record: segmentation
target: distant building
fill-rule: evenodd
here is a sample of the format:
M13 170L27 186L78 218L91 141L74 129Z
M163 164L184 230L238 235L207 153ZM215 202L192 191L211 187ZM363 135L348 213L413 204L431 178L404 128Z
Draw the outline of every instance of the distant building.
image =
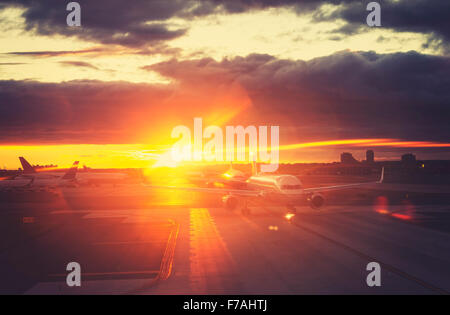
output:
M405 164L412 164L416 163L416 156L413 154L410 153L402 155L401 160L402 163Z
M366 153L366 162L369 163L374 163L374 151L372 150L367 150Z
M357 161L353 156L351 153L347 152L343 152L341 155L341 163L346 164L352 164L357 162Z

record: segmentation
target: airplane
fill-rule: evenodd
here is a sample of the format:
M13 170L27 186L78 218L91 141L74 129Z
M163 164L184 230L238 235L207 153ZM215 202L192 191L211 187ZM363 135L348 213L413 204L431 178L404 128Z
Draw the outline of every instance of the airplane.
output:
M325 202L325 198L321 192L338 190L365 186L370 187L371 185L383 183L384 177L384 166L382 169L379 181L372 182L356 183L323 187L309 188L304 188L300 180L295 175L274 175L262 174L258 172L255 160L252 164L252 176L245 180L246 189L209 188L193 187L159 186L144 185L149 188L160 189L177 190L208 193L223 194L222 201L226 209L233 210L237 208L241 205L242 214L249 215L250 211L247 206L247 202L249 198L285 204L289 214L295 214L296 210L294 204L295 202L306 198L311 208L317 210L321 208Z
M23 171L22 174L37 174L37 172L33 166L23 157L19 157L19 159L21 163Z
M43 179L55 179L61 177L61 172L49 171L41 170L43 171L36 171L35 167L34 167L23 157L19 157L20 163L21 161L22 169L23 169L22 174L16 176L16 179L26 179L33 178L38 179L36 178Z
M31 184L32 187L44 187L48 188L65 187L75 187L77 182L76 177L79 161L75 161L72 166L65 174L55 175L55 177L49 178L35 177L33 182Z
M123 173L91 172L87 167L83 167L83 172L78 172L76 180L76 185L83 185L90 186L94 185L97 186L101 184L117 184L122 183L127 180L129 176ZM23 171L22 175L19 175L19 178L34 176L37 179L52 179L61 177L61 173L48 171L37 172L35 168L23 157L18 157L22 165Z
M13 179L9 180L0 181L0 187L4 190L27 190L32 191L38 189L42 190L42 188L49 189L60 187L74 187L76 183L76 174L79 162L75 161L70 169L65 173L44 174L46 176L41 176L36 173L29 174L27 169L27 173L18 176Z

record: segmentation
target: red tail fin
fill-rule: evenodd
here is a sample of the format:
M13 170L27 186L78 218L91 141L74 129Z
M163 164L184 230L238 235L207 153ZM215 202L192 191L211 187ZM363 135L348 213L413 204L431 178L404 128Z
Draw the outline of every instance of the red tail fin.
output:
M24 157L19 157L19 159L21 163L23 170L23 174L31 174L36 173L35 169L32 167Z

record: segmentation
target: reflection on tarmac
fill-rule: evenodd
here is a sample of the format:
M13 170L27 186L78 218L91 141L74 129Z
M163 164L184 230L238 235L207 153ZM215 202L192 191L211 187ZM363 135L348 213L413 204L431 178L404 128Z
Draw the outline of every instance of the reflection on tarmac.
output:
M432 197L396 194L365 192L356 197L349 192L341 195L345 202L334 196L324 210L314 211L305 205L299 205L297 215L286 221L284 208L267 205L252 205L252 216L243 216L238 212L229 212L220 206L220 198L206 198L197 194L183 193L172 195L170 203L165 203L165 196L129 186L120 188L72 189L64 190L50 201L40 202L1 202L0 279L0 293L53 294L99 293L132 294L321 294L333 293L354 294L449 293L450 286L450 209L448 196ZM382 265L382 287L368 287L366 283L366 265L373 260ZM72 261L80 263L82 270L82 286L69 288L65 282L67 264Z
M234 271L235 266L226 244L222 239L214 221L210 214L208 209L204 208L190 209L190 249L191 253L190 260L190 282L193 293L198 294L212 294L223 293L228 289L232 290L236 288L236 275Z

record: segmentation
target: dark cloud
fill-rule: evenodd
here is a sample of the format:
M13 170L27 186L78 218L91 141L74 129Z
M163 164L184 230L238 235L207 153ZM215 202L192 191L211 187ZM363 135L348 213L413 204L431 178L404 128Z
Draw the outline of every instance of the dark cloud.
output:
M173 48L163 43L160 43L147 47L136 48L138 49L116 46L108 46L89 48L90 49L72 50L38 51L24 51L8 52L3 54L6 55L23 56L44 57L52 57L69 56L84 55L94 57L105 55L110 56L114 54L120 54L118 55L129 54L152 55L162 54L160 55L178 56L180 52L180 48Z
M125 0L79 0L82 11L82 27L67 27L66 22L66 2L57 0L3 0L0 9L10 6L20 6L26 9L23 15L26 22L26 28L43 35L61 34L67 36L76 36L90 41L134 47L150 46L179 37L185 34L187 30L186 25L179 25L171 24L168 19L175 17L189 18L218 13L227 14L238 13L275 7L291 7L297 14L308 13L315 10L314 15L317 21L343 19L349 23L336 31L347 35L369 30L366 24L366 7L369 0L207 0ZM446 0L380 0L382 11L382 26L399 31L407 31L431 34L430 42L424 45L431 45L448 44L450 37L450 21L447 16L450 11L450 1ZM331 13L320 10L322 4L330 4L335 5L335 10Z
M89 49L77 50L66 51L68 50L60 51L30 51L12 52L4 53L7 55L28 56L39 57L54 57L63 56L74 55L95 54L105 52L106 50L102 48L93 48Z
M229 85L222 88L197 87L192 90L179 89L177 85L141 84L122 82L80 81L56 83L46 83L27 80L23 81L0 81L0 143L118 143L161 142L167 144L173 127L180 124L192 124L192 117L205 116L212 113L217 114L221 109L226 114L235 109L235 103L229 101L241 95L237 92L233 92ZM220 104L220 109L216 107Z
M325 4L339 5L344 4L360 1L361 0L207 0L201 2L206 3L210 3L219 8L223 11L230 13L239 13L247 11L256 9L260 9L282 7L292 7L299 13L308 12L317 8Z
M278 121L283 125L295 126L308 138L330 138L378 137L448 141L450 112L450 92L447 87L450 86L450 58L419 54L415 52L388 54L377 54L373 52L341 52L326 57L318 58L308 61L279 60L267 55L253 55L224 60L220 62L209 59L178 61L174 60L153 65L145 68L176 79L180 82L192 86L207 84L212 85L239 83L246 90L254 105L251 116L263 121L270 117L272 124Z
M39 1L27 0L3 0L0 6L0 10L9 6L18 6L26 9L23 14L26 24L26 29L35 31L39 34L44 35L60 34L66 36L76 36L85 40L131 47L141 47L153 45L179 37L185 34L187 30L186 25L176 25L167 21L173 17L180 17L188 19L195 17L218 13L239 13L259 9L274 7L289 6L295 9L297 13L309 12L324 3L340 4L353 2L358 0L220 0L125 0L79 0L81 8L81 27L68 27L66 23L67 13L66 8L67 2L56 0L43 0Z
M442 44L447 47L450 40L450 21L448 17L450 10L450 1L446 0L403 0L397 1L384 0L378 1L381 6L381 19L382 27L391 29L401 32L414 32L428 34L432 36L431 40L438 41L436 44ZM326 16L320 15L316 15L317 20L324 19L332 20L337 18L341 18L350 23L337 30L345 34L351 34L368 30L366 23L366 18L369 12L365 9L370 1L366 0L365 1L353 2L347 4L337 9L333 14Z
M14 142L18 143L31 142L78 143L120 143L130 139L140 126L144 127L159 110L159 103L171 95L171 91L164 87L153 85L124 83L107 83L96 81L76 81L60 83L43 83L32 81L0 81L0 142Z
M59 63L63 65L70 66L85 68L91 68L89 69L99 70L99 68L91 64L92 63L77 61L60 61Z
M249 97L252 106L234 116L229 124L280 125L284 143L292 143L300 139L311 140L376 137L448 142L450 111L450 76L450 58L416 53L377 54L372 52L344 52L307 61L281 60L269 55L252 55L219 61L211 59L188 60L182 61L172 60L145 67L147 71L155 71L176 81L171 85L136 84L121 82L109 83L94 81L77 81L61 83L42 83L31 81L0 81L0 142L23 142L116 143L136 140L136 135L152 135L151 129L161 135L161 127L170 136L170 128L180 123L192 123L192 117L205 117L222 110L224 116ZM225 106L231 106L229 111Z
M376 2L381 4L382 27L389 28L401 32L414 32L432 35L429 41L423 45L439 46L449 50L450 36L450 19L448 19L448 12L450 12L450 1L446 0L380 0ZM229 13L237 13L255 9L262 9L270 7L290 6L299 14L308 13L315 9L314 15L316 21L342 19L349 23L334 31L347 35L352 35L357 33L370 31L365 21L368 14L367 5L371 0L268 0L211 0L212 3L219 5L225 11ZM336 5L335 10L330 14L329 12L325 13L320 9L323 4L329 4Z
M186 29L167 24L165 20L192 7L194 1L174 0L170 1L160 0L153 1L135 0L98 0L94 1L84 0L79 0L81 8L82 27L68 27L66 22L67 13L66 6L68 2L56 0L44 0L40 1L24 0L3 0L4 5L17 6L26 8L24 15L27 30L33 30L42 35L48 35L59 34L67 36L76 36L83 39L108 44L115 44L133 47L138 47L176 38L184 34Z

